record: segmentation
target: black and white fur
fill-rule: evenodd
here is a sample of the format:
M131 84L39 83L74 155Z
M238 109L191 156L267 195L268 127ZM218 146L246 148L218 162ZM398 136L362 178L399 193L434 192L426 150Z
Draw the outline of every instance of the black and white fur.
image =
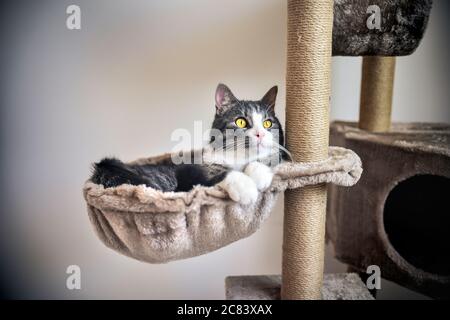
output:
M101 184L105 187L114 187L122 184L145 185L163 191L188 191L197 185L210 186L217 184L227 191L232 200L245 204L249 204L257 200L258 190L264 190L270 186L273 176L271 165L284 159L288 153L284 146L283 133L281 125L275 114L274 109L277 92L276 86L269 90L260 101L246 101L236 99L229 88L223 84L219 84L216 90L215 99L216 112L212 126L213 132L222 134L223 139L219 141L212 132L210 143L203 149L202 164L178 164L169 163L150 165L129 165L113 158L106 158L95 164L91 179L94 183ZM248 124L245 128L238 128L235 122L236 118L244 118ZM263 120L270 120L272 124L271 128L263 128ZM244 139L235 139L236 135Z

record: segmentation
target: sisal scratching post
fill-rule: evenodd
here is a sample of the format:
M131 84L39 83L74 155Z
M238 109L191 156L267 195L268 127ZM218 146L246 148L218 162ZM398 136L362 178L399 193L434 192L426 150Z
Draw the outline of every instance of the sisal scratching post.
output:
M391 115L393 88L395 65L395 57L365 56L363 59L360 104L359 128L373 132L382 132L389 131L391 123Z
M288 39L286 99L286 137L287 145L295 161L316 161L327 158L329 131L329 109L333 14L333 0L288 0ZM326 209L326 184L285 191L285 205L281 299L320 299L323 276L325 219Z

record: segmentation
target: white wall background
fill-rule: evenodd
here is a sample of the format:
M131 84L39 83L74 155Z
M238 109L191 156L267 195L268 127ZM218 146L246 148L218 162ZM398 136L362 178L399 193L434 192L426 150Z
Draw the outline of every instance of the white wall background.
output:
M284 119L286 28L286 2L277 0L217 1L196 0L147 1L142 0L54 1L17 1L2 9L1 98L1 140L2 211L0 229L2 261L0 265L8 296L26 298L74 298L215 299L224 297L224 278L229 275L281 273L282 200L262 229L251 237L204 256L163 265L150 265L124 257L104 247L96 237L89 223L80 188L89 175L90 164L106 155L114 155L126 160L165 152L171 148L170 135L175 128L192 129L194 120L202 120L208 126L214 113L213 95L217 82L224 82L234 89L236 97L259 99L273 84L279 84L278 113ZM397 59L393 119L397 121L450 121L449 62L448 1L436 0L426 37L415 54ZM361 58L334 57L331 119L357 120ZM65 10L68 4L79 4L82 10L82 31L68 31L65 26ZM68 291L65 287L65 268L73 263L82 268L82 291ZM407 292L387 283L380 295L387 298L402 297ZM326 262L327 272L345 271L345 267L334 260L328 251Z

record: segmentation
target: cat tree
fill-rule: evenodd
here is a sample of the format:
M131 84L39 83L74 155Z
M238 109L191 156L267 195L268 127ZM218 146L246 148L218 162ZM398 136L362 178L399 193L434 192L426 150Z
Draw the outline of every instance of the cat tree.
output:
M450 243L446 234L450 225L450 206L447 199L450 188L450 125L435 123L391 123L391 115L395 57L366 57L363 64L359 123L336 122L331 125L331 144L353 148L361 157L366 170L359 184L349 193L344 190L330 186L327 222L327 237L334 246L336 258L349 265L350 270L362 273L370 265L379 265L383 277L399 284L435 298L450 298ZM431 6L431 1L414 1L416 7L414 19L416 30L424 30L427 22L427 13Z
M417 48L426 26L431 5L431 0L400 1L364 0L288 0L288 31L286 111L286 130L287 146L295 160L277 165L271 187L260 194L256 203L249 207L232 201L220 187L197 186L189 192L164 192L147 187L125 184L110 189L87 180L83 190L90 219L98 236L105 245L129 257L153 263L161 263L200 255L215 250L252 234L268 216L279 193L285 191L285 211L282 268L282 276L257 276L227 277L226 282L227 299L373 299L357 273L323 275L327 195L327 182L349 187L357 182L361 174L361 160L353 151L340 147L329 147L329 116L331 55L364 56L359 125L336 123L332 125L331 143L356 149L362 155L366 171L360 184L349 192L336 187L331 188L328 207L327 235L334 245L337 257L361 272L370 264L378 264L385 275L400 282L443 297L449 284L449 260L441 261L427 272L420 270L423 260L415 267L402 258L389 243L399 243L396 209L399 205L398 192L391 191L387 220L394 236L388 239L382 224L382 207L390 190L402 179L412 174L429 173L444 179L443 186L448 188L450 151L449 144L450 128L446 126L395 126L390 130L390 116L395 60L393 56L410 54ZM171 161L171 154L135 160L134 164L166 163ZM379 29L370 27L367 22L368 14L380 13ZM374 13L366 9L378 6ZM369 202L367 195L373 193L373 198Z
M359 130L369 132L385 131L389 129L394 74L395 56L411 54L417 47L423 35L431 7L431 1L426 0L408 1L389 1L373 0L369 1L331 0L288 0L288 40L286 90L286 126L287 146L296 161L315 161L327 158L329 131L330 72L332 55L363 56L363 70ZM228 299L319 299L372 299L365 286L355 274L327 275L323 278L326 204L327 200L327 189L326 184L285 191L285 207L282 276L250 276L230 277L226 278L226 295ZM347 226L348 219L342 220L342 207L351 211L353 205L365 206L364 193L354 194L354 189L348 191L335 188L331 195L328 228L330 238L337 248L338 256L348 262L356 261L360 271L367 266L381 261L361 258L361 250L352 250L352 244L357 247L370 236L354 238L356 222ZM335 123L331 142L358 150L367 151L356 144L345 143L347 130L341 134L333 134L337 131ZM380 28L371 28L367 22L368 16L375 13L367 9L374 4L379 8ZM370 164L362 163L367 166L370 173ZM360 183L359 188L366 188ZM372 178L369 172L367 179Z

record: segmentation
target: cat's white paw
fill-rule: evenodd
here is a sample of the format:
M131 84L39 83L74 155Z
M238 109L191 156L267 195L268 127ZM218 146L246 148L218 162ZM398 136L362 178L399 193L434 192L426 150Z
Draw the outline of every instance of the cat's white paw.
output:
M226 177L223 181L218 184L227 191L231 199L235 201L245 205L250 204L256 202L258 195L258 190L254 181L248 176L241 172L237 171L231 171Z
M271 185L273 177L273 173L271 168L260 162L255 161L248 164L243 172L247 175L254 181L256 185L258 190L265 190Z

